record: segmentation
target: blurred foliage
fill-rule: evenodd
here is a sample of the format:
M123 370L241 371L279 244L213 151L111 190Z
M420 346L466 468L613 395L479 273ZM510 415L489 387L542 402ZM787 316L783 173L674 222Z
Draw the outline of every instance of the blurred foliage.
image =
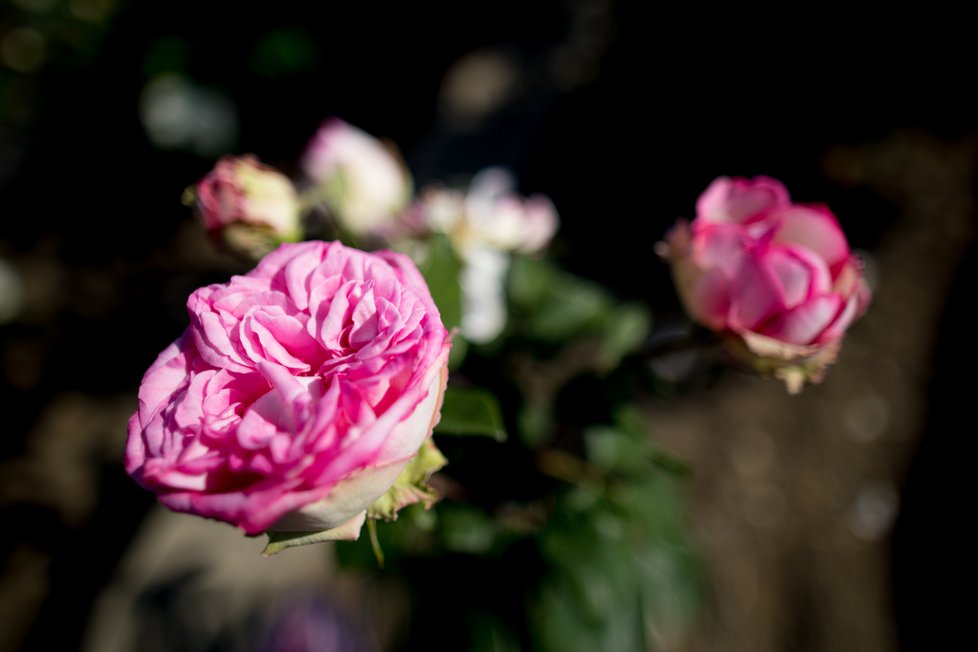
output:
M404 508L393 521L378 523L375 535L385 559L381 570L369 536L334 548L343 567L401 578L410 591L412 615L398 647L505 652L511 650L665 650L678 641L694 619L702 592L696 557L686 538L682 463L658 447L635 406L649 367L637 354L648 338L653 319L645 302L623 301L600 283L569 272L553 257L513 256L507 277L508 323L502 335L483 345L454 337L449 385L434 438L449 462L431 480L442 499L433 509L423 502ZM325 104L338 111L360 103L359 117L379 123L391 113L388 100L435 87L444 60L429 50L383 60L386 85L362 83L376 68L349 65L351 36L327 40L307 26L249 16L244 27L225 25L227 16L198 23L185 11L145 9L111 0L16 0L0 5L0 128L26 129L40 110L42 78L64 77L102 57L116 65L95 86L73 85L92 97L126 79L124 102L94 102L84 115L103 128L138 110L115 140L136 149L114 148L113 155L126 162L142 155L153 167L122 166L118 206L143 205L150 228L130 232L133 259L144 256L172 237L177 206L151 201L194 179L187 170L241 144L277 162L292 153ZM434 234L419 264L448 329L459 326L462 309L459 257L446 237ZM528 134L512 125L510 112L495 126L516 136L483 143L469 159L446 149L436 164L475 168L491 155L522 159ZM176 317L155 327L161 342L184 317L185 289L199 281L172 259L165 270ZM536 9L535 22L520 24L492 11L479 18L519 37L547 25L556 39L562 13L549 6ZM396 51L415 44L398 20L416 11L408 6L363 43L389 42ZM420 140L416 124L428 124L429 106L405 101L397 110L401 132ZM66 240L84 242L86 257L97 258L116 244L70 237L81 224L65 219ZM442 34L447 44L446 63L471 46L459 32ZM104 144L99 128L70 129L91 138L74 143L82 152ZM96 185L87 175L61 195L71 198ZM109 212L111 228L131 225L129 211ZM144 32L111 31L117 13ZM160 297L140 287L141 307L156 306ZM206 260L207 281L219 281L223 273ZM213 38L218 23L236 38ZM336 9L362 19L373 10ZM111 32L113 48L99 50L100 39Z
M468 650L624 651L677 649L694 623L703 594L703 577L686 529L684 483L688 467L657 444L639 409L636 374L651 376L640 354L650 335L651 315L644 303L620 301L602 286L569 273L551 258L516 256L508 274L509 318L506 331L490 344L466 344L465 355L452 370L435 439L450 461L434 480L444 497L433 510L415 505L402 511L397 522L379 524L377 534L386 561L381 572L367 542L336 547L343 566L404 576L414 595L410 628L401 644L404 649L437 648ZM457 265L448 264L450 249L436 245L422 268L444 315L457 314Z

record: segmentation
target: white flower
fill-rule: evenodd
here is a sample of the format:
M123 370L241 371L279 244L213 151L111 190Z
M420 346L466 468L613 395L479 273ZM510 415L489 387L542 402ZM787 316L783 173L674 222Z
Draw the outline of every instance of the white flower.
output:
M301 162L304 173L314 183L341 226L356 236L376 233L391 225L409 202L413 188L413 182L409 172L394 148L385 144L364 131L337 118L331 118L324 122L307 146Z

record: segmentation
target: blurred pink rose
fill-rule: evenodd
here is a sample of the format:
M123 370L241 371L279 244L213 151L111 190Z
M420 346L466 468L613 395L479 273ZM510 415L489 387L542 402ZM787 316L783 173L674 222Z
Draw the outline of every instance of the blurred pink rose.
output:
M240 157L223 157L214 168L198 182L196 189L196 207L199 217L209 232L219 232L232 227L241 227L263 233L276 245L282 242L298 240L301 235L300 214L297 196L293 185L287 177L274 169L259 162L256 157L249 155Z
M406 256L389 251L367 253L332 242L313 241L280 246L247 274L196 290L187 301L191 324L181 338L165 349L145 374L139 392L139 410L130 418L125 460L127 471L169 508L229 522L252 535L266 530L317 531L343 527L355 537L371 504L384 494L429 436L438 418L446 380L450 339L420 272Z
M332 213L343 228L358 236L382 232L396 224L399 214L409 203L413 190L413 181L395 146L382 141L338 118L325 120L309 143L302 157L301 165L306 176L313 182Z
M782 183L764 176L751 179L722 177L715 180L697 200L697 218L690 224L681 221L670 231L660 251L670 260L678 293L689 315L698 323L727 336L728 351L761 373L770 373L785 380L791 392L798 392L805 380L818 381L836 355L846 328L867 309L870 296L859 259L853 255L834 215L824 206L792 203Z

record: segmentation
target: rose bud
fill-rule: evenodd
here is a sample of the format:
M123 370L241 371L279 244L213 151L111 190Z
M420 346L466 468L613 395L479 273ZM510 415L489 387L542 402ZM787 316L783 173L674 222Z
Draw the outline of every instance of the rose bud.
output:
M234 253L243 254L256 260L282 242L298 241L301 237L300 209L294 185L285 175L261 163L253 155L239 157L223 157L214 169L198 182L194 195L197 214L210 235Z
M125 466L133 478L169 508L231 523L250 535L267 532L336 532L331 538L357 538L368 508L384 495L429 438L438 419L446 381L450 339L421 274L407 256L389 251L367 253L333 242L313 241L281 245L249 272L224 283L201 287L188 298L190 325L180 338L164 350L144 375L139 391L139 408L129 421Z
M832 212L824 206L792 203L782 183L764 176L752 179L720 177L697 200L697 217L689 224L681 220L659 245L659 252L670 261L678 295L692 320L723 335L727 350L735 360L763 374L782 378L791 393L799 392L805 381L820 382L829 364L834 361L847 328L868 306L870 295L860 260L851 252L845 236Z
M413 192L413 181L395 146L377 139L362 130L335 117L325 121L311 140L302 156L301 165L305 175L315 184L314 192L324 200L329 210L343 229L356 236L382 233L394 225L401 211L407 206Z

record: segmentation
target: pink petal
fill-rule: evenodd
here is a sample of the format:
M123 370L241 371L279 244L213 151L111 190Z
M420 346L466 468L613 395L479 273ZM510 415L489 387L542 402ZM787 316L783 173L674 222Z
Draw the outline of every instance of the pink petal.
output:
M352 314L352 328L350 336L351 345L359 346L367 343L377 336L378 328L378 318L373 289L371 288L361 297Z
M825 207L795 205L778 213L776 218L780 220L780 226L774 238L774 242L790 245L796 245L810 249L822 258L832 272L837 272L842 263L848 259L850 254L846 238L833 214Z
M145 426L156 417L175 393L185 384L189 382L188 376L194 354L188 331L183 336L163 350L144 375L138 393L138 424Z
M344 347L341 341L344 327L348 318L348 313L350 309L350 303L349 296L354 294L359 285L358 281L350 280L339 289L334 296L321 322L319 337L319 342L328 349L335 351L341 351ZM323 312L322 305L319 312Z
M718 270L709 270L700 275L698 280L690 292L688 297L684 297L684 303L687 311L694 320L715 330L724 330L727 326L731 303L731 292L730 285L725 275Z
M850 284L849 290L851 293L847 299L845 307L834 322L825 330L819 338L819 342L828 342L842 337L852 321L864 313L870 300L870 291L864 279L860 276Z
M292 409L283 399L280 393L276 391L270 391L255 402L245 413L236 431L236 442L246 450L255 450L266 447L274 436L281 432L294 431L294 417Z
M782 311L786 308L782 288L772 272L767 267L758 250L753 256L745 256L742 264L731 282L732 292L731 326L737 329L756 330L756 326L767 320L774 314Z
M831 290L831 275L824 261L807 250L799 247L782 247L774 246L769 249L766 261L782 288L785 303L788 308L796 306L815 295L823 294Z
M769 177L759 176L752 179L719 177L701 194L696 204L697 218L712 222L743 222L749 219L789 205L789 198L786 188L778 181Z
M817 297L784 313L758 331L773 338L793 344L806 345L815 342L826 329L838 316L844 305L843 298L834 293Z
M322 349L306 332L302 324L295 318L287 315L277 314L275 310L256 312L248 323L260 342L265 354L265 359L269 359L289 368L307 372L313 362L317 362Z
M706 269L717 269L731 277L736 274L741 265L750 244L749 239L745 231L740 225L730 224L718 224L706 222L694 222L693 227L693 256L697 265Z

